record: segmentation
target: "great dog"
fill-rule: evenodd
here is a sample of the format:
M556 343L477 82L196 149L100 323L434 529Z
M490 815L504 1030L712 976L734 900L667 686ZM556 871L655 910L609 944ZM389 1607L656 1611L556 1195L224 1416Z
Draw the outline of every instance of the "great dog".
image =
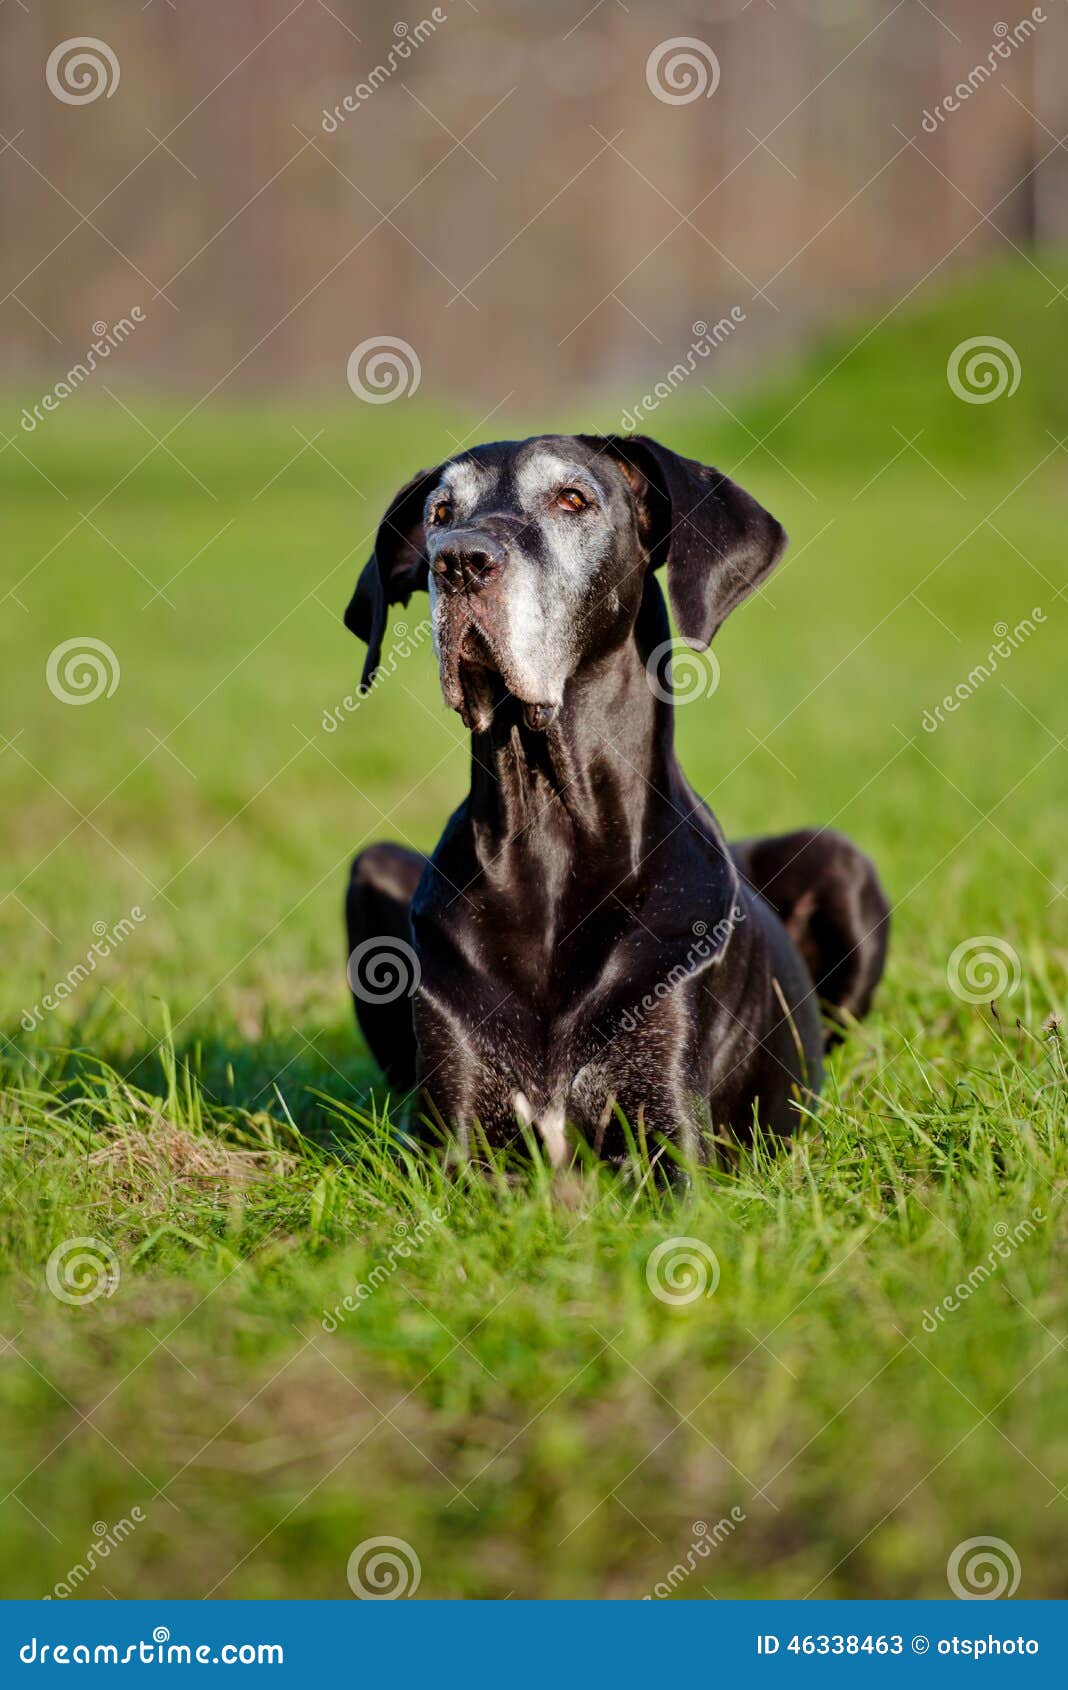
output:
M670 656L674 648L660 571L682 643L704 650L728 614L768 577L787 545L781 525L730 477L643 437L548 436L467 449L407 482L390 503L344 619L368 648L362 685L373 683L392 607L427 588L443 695L471 732L471 787L430 858L395 844L375 844L354 859L347 901L349 953L402 946L419 981L413 995L378 1003L354 981L356 1013L372 1051L395 1088L422 1088L424 1108L465 1149L479 1133L499 1145L533 1129L554 1166L568 1159L574 1134L610 1161L626 1157L624 1119L670 1162L702 1160L717 1134L788 1133L819 1092L825 1042L867 1010L885 962L889 906L870 860L843 835L821 828L727 844L711 811L689 785L674 754Z

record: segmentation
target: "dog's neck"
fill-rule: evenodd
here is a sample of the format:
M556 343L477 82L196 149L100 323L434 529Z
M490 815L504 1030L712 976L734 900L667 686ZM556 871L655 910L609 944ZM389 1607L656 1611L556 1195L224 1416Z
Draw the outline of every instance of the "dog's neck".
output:
M505 852L531 856L542 874L565 854L571 877L632 876L656 839L677 826L687 791L673 750L673 706L662 685L655 685L646 664L650 651L670 637L666 613L658 587L646 595L634 632L616 649L583 666L566 684L563 702L547 730L535 731L526 726L521 705L512 697L502 699L487 730L473 733L471 791L468 809L477 854L488 864Z

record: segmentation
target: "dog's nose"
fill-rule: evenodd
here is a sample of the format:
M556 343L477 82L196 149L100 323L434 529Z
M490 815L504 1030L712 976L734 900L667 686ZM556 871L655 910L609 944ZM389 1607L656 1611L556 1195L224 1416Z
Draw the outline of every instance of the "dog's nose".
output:
M480 591L499 573L504 560L504 548L494 537L486 533L473 531L469 534L459 533L452 536L439 547L430 568L442 590L448 593Z

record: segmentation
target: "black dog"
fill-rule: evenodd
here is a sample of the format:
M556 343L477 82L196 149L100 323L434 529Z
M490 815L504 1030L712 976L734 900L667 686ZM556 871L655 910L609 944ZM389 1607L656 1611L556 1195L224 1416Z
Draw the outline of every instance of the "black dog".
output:
M820 1088L824 1039L818 998L835 1028L866 1012L884 965L889 909L871 862L843 836L819 829L727 846L713 816L687 783L674 756L668 612L654 570L666 565L668 595L684 643L704 650L727 615L770 573L787 544L781 525L729 477L640 437L576 436L493 444L466 451L412 480L392 499L344 620L369 647L362 684L374 680L391 606L428 587L443 694L472 732L472 786L430 859L388 843L363 850L353 863L347 903L349 953L404 950L419 981L413 996L381 1001L352 977L357 1015L372 1051L395 1087L422 1086L432 1115L467 1148L474 1128L499 1145L534 1127L554 1166L569 1156L568 1129L615 1162L627 1153L620 1111L636 1134L696 1161L719 1129L788 1131Z

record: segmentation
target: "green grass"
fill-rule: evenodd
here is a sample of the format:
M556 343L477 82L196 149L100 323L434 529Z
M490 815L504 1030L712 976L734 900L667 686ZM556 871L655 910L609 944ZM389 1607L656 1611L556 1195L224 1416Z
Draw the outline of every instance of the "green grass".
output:
M1064 642L1063 308L1027 268L998 270L914 302L862 342L863 323L727 413L707 391L714 359L649 421L650 432L736 472L792 531L786 565L719 636L720 689L677 715L683 763L732 834L832 821L874 854L895 904L890 969L874 1015L834 1058L821 1115L784 1151L762 1146L673 1200L642 1178L506 1169L468 1180L391 1149L386 1093L350 1022L340 910L348 857L376 836L431 846L466 780L466 741L440 703L429 649L415 653L333 734L321 718L353 688L362 655L338 617L392 489L478 422L446 408L183 407L124 396L180 463L102 394L81 393L0 457L11 585L1 628L5 788L0 1183L0 1587L5 1596L43 1595L88 1555L96 1524L146 1517L78 1588L80 1595L348 1596L347 1557L361 1540L390 1534L414 1547L426 1596L642 1596L687 1560L697 1521L735 1523L675 1588L678 1596L945 1596L947 1556L963 1538L996 1535L1020 1556L1022 1596L1062 1596L1068 1445L1065 1417L1065 999ZM954 344L984 331L1010 341L1023 365L1019 392L983 407L950 395L944 369ZM75 709L46 688L48 653L77 634L107 641L122 665L114 696ZM946 984L950 953L975 935L996 935L1019 957L1019 984L991 1007L963 1002ZM675 1307L650 1294L645 1264L661 1241L701 1239L720 1265L715 1293ZM111 1294L70 1306L46 1288L50 1253L78 1237L100 1240L119 1268ZM999 621L1014 626L1037 606L1047 619L935 734L920 721L987 654ZM137 908L144 917L57 1013L22 1022L107 929ZM613 424L618 406L575 406L570 416L510 419L507 432ZM948 1292L991 1258L998 1265L953 1312L933 1317Z

